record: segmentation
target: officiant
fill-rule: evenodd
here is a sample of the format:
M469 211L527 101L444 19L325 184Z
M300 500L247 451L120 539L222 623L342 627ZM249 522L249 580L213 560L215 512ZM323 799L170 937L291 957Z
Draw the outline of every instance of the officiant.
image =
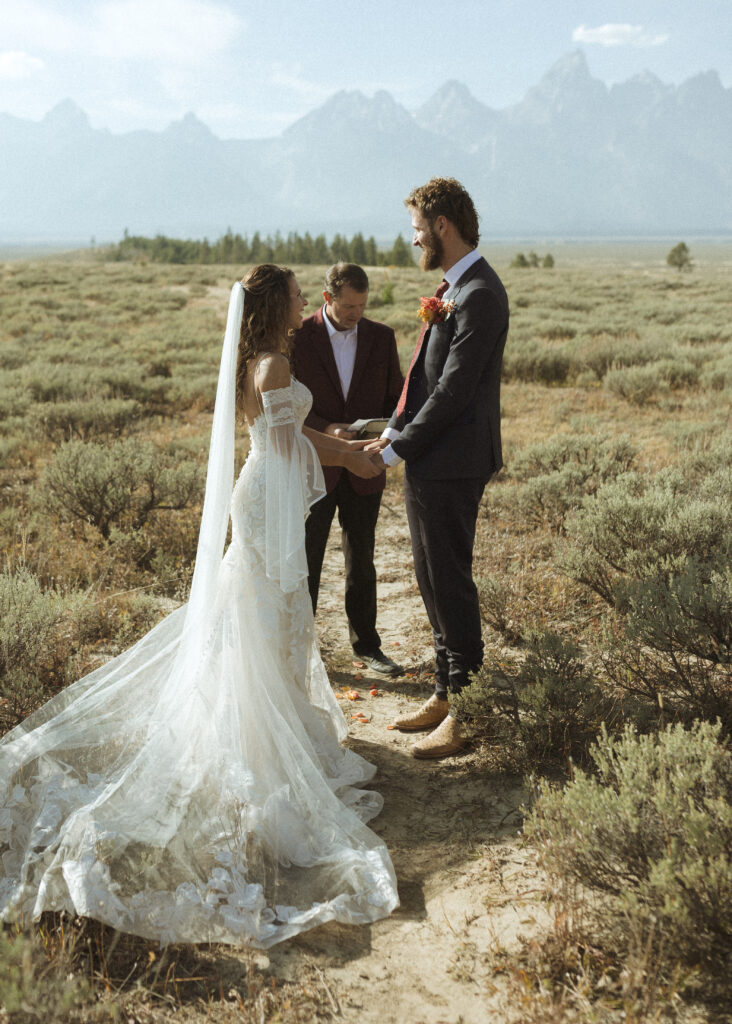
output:
M294 339L293 361L295 376L311 390L314 402L305 424L326 433L349 439L357 434L348 428L357 420L388 419L396 406L403 383L393 328L364 317L369 291L369 279L363 268L353 263L338 262L326 272L322 307L305 320ZM323 559L332 522L337 509L345 564L345 607L353 651L369 668L385 675L399 675L403 669L383 653L377 627L377 583L374 562L375 531L386 474L365 481L336 466L324 468L327 494L313 506L306 522L306 545L311 601L316 612Z

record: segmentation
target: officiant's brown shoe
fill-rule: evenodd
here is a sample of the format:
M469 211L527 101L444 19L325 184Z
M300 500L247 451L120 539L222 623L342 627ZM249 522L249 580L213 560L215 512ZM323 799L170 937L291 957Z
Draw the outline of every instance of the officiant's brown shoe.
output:
M449 701L434 695L414 712L398 717L393 724L393 728L403 731L417 731L435 727L448 716L449 708Z
M466 741L463 736L460 724L454 717L448 715L436 729L412 747L412 755L419 759L442 758L458 752L466 746Z

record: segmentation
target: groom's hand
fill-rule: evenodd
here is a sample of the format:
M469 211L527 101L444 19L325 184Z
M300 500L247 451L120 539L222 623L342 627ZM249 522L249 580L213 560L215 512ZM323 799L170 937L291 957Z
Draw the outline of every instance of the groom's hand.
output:
M364 450L371 452L380 452L389 444L389 440L386 438L379 438L368 442Z
M356 436L356 432L348 430L349 424L345 423L331 423L325 428L324 433L333 436L348 440L353 440Z

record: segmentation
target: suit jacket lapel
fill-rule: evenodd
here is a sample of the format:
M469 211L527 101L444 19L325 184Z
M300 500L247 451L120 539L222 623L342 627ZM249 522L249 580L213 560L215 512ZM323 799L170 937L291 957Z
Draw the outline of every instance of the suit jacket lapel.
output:
M361 377L367 362L372 343L371 333L368 329L368 325L364 325L362 321L357 325L357 346L353 372L349 390L349 395L355 394Z
M338 395L342 396L345 401L346 397L342 395L342 388L328 331L323 319L323 307L313 315L318 329L314 332L313 339L314 347L319 356Z

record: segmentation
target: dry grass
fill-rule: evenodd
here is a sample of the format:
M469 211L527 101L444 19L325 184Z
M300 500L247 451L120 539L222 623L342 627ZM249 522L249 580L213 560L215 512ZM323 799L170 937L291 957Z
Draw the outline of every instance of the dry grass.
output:
M180 459L205 462L213 392L229 287L243 267L179 267L108 264L72 260L0 264L0 298L5 313L0 328L0 535L6 572L26 566L45 587L69 598L86 593L89 611L67 670L66 681L132 642L187 593L195 549L198 508L155 512L138 532L125 524L107 541L86 522L63 522L49 512L39 480L61 442L46 435L39 419L44 407L63 401L104 402L105 398L135 399L142 411L123 428L123 435L149 441ZM496 580L502 598L485 612L487 652L510 668L526 658L521 638L527 626L554 630L590 649L598 640L603 602L561 572L556 531L516 515L512 505L519 482L511 474L512 457L537 441L589 432L603 439L629 434L638 448L638 470L649 477L691 447L703 448L730 427L730 377L724 385L732 335L728 318L729 266L707 265L683 277L665 268L661 257L633 265L612 254L595 266L557 254L555 270L507 270L510 254L495 262L511 298L512 324L506 357L524 352L528 378L538 366L534 353L563 357L563 379L523 379L512 369L501 393L506 469L488 488L476 547L476 576ZM339 997L315 962L294 981L283 980L256 955L218 948L170 947L166 950L94 924L46 917L39 927L13 934L28 992L43 991L50 977L83 980L77 1005L59 1020L305 1022L340 1017ZM521 1022L691 1020L680 994L690 979L658 977L643 947L622 962L584 942L584 892L552 891L553 929L510 954L496 955L494 969L510 980ZM587 367L587 360L610 345L627 354L693 360L703 373L716 368L716 388L699 384L659 390L641 405L624 400ZM417 301L437 283L416 269L372 271L372 295L393 282L395 302L372 309L372 317L394 325L405 366L418 331ZM419 665L430 636L421 615L404 622L400 657L415 667L408 687L415 699L428 692L429 667ZM324 634L324 654L336 684L353 669L334 635ZM498 734L487 734L474 765L514 765ZM323 268L295 268L313 310L320 299ZM402 496L397 475L389 480L379 527L385 531ZM402 539L383 575L383 583L398 579L410 557ZM0 1021L45 1019L31 1009L13 1014L0 1010ZM41 392L51 379L59 390ZM557 374L554 363L540 372Z

